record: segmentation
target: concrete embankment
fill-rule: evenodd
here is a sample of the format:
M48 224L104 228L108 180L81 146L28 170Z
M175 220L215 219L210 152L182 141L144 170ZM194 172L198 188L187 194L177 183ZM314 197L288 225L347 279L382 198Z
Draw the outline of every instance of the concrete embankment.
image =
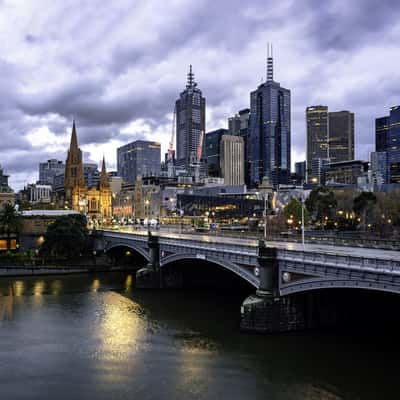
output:
M112 267L108 266L95 266L90 266L63 267L51 266L33 266L29 267L25 266L0 266L0 278L4 276L26 276L49 275L58 275L69 274L86 273L103 272L122 271L127 268L122 266L121 267L115 266Z

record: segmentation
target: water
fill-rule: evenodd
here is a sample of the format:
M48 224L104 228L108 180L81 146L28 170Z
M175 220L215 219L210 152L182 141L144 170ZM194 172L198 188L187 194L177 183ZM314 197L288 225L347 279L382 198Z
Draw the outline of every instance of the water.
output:
M375 399L398 398L397 379L399 371L398 360L400 351L395 334L387 336L345 334L309 333L269 336L245 335L238 332L239 308L243 295L216 294L197 292L159 291L140 291L133 288L132 276L121 274L25 278L0 278L0 399L266 399Z

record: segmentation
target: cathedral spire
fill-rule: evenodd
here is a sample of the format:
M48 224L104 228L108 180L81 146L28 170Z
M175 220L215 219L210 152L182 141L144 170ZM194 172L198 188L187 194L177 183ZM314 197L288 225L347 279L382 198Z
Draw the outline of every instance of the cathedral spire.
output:
M102 165L100 179L100 186L104 188L109 186L108 178L106 170L105 158L103 154L103 156Z
M73 124L71 138L70 146L70 150L72 149L76 149L78 148L77 133L76 134L75 120L73 120Z

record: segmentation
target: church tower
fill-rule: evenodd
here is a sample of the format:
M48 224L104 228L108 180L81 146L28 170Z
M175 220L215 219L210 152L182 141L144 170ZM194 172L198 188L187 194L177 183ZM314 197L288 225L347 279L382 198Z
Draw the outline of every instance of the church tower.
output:
M67 157L65 169L65 179L64 183L65 191L65 197L68 207L78 211L85 212L85 206L86 186L84 176L82 157L82 153L78 145L75 122L74 120L72 130L70 146Z

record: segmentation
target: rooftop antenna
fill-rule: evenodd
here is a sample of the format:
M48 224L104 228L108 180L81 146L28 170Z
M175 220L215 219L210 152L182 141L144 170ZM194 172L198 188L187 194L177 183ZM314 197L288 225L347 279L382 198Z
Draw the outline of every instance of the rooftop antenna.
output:
M194 80L194 73L192 71L192 65L190 65L189 72L187 75L187 83L186 87L189 88L195 87L196 85L195 81Z
M267 81L273 81L273 49L272 44L268 43L267 46Z

